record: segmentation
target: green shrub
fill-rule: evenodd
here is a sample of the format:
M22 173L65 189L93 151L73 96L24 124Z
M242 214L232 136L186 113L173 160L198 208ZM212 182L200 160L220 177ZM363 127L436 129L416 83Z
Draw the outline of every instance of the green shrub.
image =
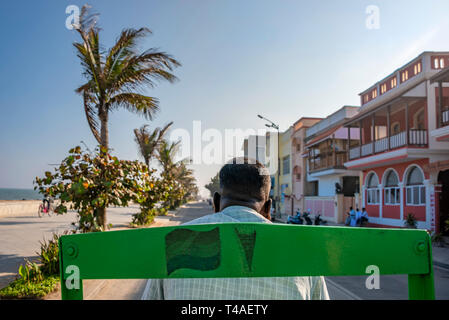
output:
M59 247L58 242L61 235L65 235L71 232L70 231L66 231L61 234L54 233L52 234L52 238L47 241L46 240L40 241L41 246L40 251L35 253L39 256L39 262L42 264L40 268L42 272L46 275L55 275L59 274Z
M132 215L132 221L131 225L143 226L147 226L151 224L154 220L154 218L156 214L156 210L154 209L143 209L142 207L141 212Z
M0 299L32 299L41 298L53 291L57 286L59 282L59 276L51 275L53 276L43 276L42 280L38 282L32 282L26 281L22 278L18 279L11 283L6 287L0 290Z
M416 229L417 227L417 220L414 214L408 214L404 223L405 227L407 228Z
M36 283L43 280L44 276L44 275L41 270L37 264L28 260L27 259L25 265L20 265L18 270L18 274L23 282L30 283Z

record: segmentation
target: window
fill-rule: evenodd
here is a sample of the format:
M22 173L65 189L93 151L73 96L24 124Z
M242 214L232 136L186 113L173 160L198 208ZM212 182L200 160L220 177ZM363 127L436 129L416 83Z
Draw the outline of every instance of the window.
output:
M366 94L364 97L364 102L367 103L369 99L369 96Z
M299 151L297 152L301 151L301 145L299 142L296 146L296 151Z
M288 175L290 172L290 156L289 155L285 157L284 157L282 161L282 165L283 175Z
M377 96L377 89L374 89L372 92L372 99L376 98Z
M387 84L385 83L386 84L382 84L381 87L381 94L385 93L387 90Z
M397 78L396 77L392 79L391 78L391 82L390 85L391 83L391 88L393 88L397 86Z
M378 205L380 201L380 196L378 187L379 183L377 175L375 173L371 173L367 180L367 203L371 205Z
M445 68L445 63L444 58L435 58L434 61L434 68L437 69L441 69Z
M417 63L414 67L414 74L416 75L421 72L421 62Z
M425 202L426 190L423 184L424 177L421 171L418 167L413 167L409 172L407 176L406 185L407 183L406 190L406 205L425 205L426 201Z
M423 130L425 129L425 119L424 108L423 108L415 114L414 119L414 129Z
M298 173L296 175L296 180L299 181L301 180L301 175L302 174Z
M404 70L406 71L403 71L401 75L402 79L402 83L403 82L407 81L409 77L408 72L408 70Z
M399 180L397 175L395 171L391 170L387 173L385 180L384 196L384 200L385 204L390 205L399 205L400 203L400 189L398 186Z

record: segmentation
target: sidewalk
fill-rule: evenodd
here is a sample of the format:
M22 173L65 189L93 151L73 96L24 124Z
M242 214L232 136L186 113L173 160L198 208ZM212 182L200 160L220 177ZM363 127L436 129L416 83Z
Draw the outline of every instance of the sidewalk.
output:
M435 265L449 270L449 241L448 237L445 237L446 241L446 243L445 247L440 247L433 245L432 244L432 248L433 264ZM287 221L288 214L283 214L281 218L276 217L275 223L286 223ZM343 224L337 224L332 222L328 222L327 225L330 226L339 226L343 227L345 225Z
M83 290L84 300L140 300L143 292L147 283L147 279L109 279L105 280L83 280ZM209 213L213 209L206 208L205 205L198 202L190 202L173 211L168 212L167 215L155 217L154 223L149 228L155 227L174 226L198 218L198 215L203 215ZM59 288L46 296L44 300L60 300L62 295ZM115 224L112 229L113 231L131 229L123 224Z

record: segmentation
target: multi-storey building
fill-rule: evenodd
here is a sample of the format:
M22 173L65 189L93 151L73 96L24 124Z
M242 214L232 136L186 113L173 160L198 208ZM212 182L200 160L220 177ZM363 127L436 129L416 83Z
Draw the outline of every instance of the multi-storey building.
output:
M348 170L344 164L347 160L347 143L349 135L347 129L342 126L347 120L357 114L359 107L351 106L344 106L329 116L315 124L306 130L305 147L304 155L307 160L307 179L305 197L305 210L311 210L312 214L321 214L327 220L338 223L343 222L345 217L344 213L348 210L350 206L355 206L358 202L359 184L360 172L355 170ZM351 142L355 143L358 139L356 130L352 130Z
M305 148L306 129L312 126L323 118L313 118L303 117L294 123L292 131L291 142L291 154L292 172L291 176L292 180L291 182L292 190L290 199L292 207L291 214L296 212L299 209L302 213L305 209L304 194L309 194L314 192L314 190L308 190L308 188L313 188L314 186L307 183L307 166L306 159L303 155Z
M418 221L418 227L439 231L442 219L447 218L449 178L449 93L449 70L444 68L449 67L449 52L425 52L361 93L361 111L344 124L347 130L349 153L344 165L348 169L362 171L362 204L367 210L372 223L385 226L402 227L407 216L412 214ZM357 142L353 143L355 135Z

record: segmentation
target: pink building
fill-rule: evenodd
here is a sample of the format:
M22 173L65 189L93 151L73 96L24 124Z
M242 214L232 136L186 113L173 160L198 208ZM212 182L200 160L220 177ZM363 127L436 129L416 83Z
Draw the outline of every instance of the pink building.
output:
M358 141L351 140L347 162L343 165L352 170L360 170L363 174L361 183L362 205L367 208L371 224L393 227L402 227L408 215L413 214L418 221L418 227L436 231L442 231L440 227L442 221L448 218L449 198L449 71L449 52L425 52L401 67L360 94L362 106L359 113L345 123L349 135L356 127L359 132Z

